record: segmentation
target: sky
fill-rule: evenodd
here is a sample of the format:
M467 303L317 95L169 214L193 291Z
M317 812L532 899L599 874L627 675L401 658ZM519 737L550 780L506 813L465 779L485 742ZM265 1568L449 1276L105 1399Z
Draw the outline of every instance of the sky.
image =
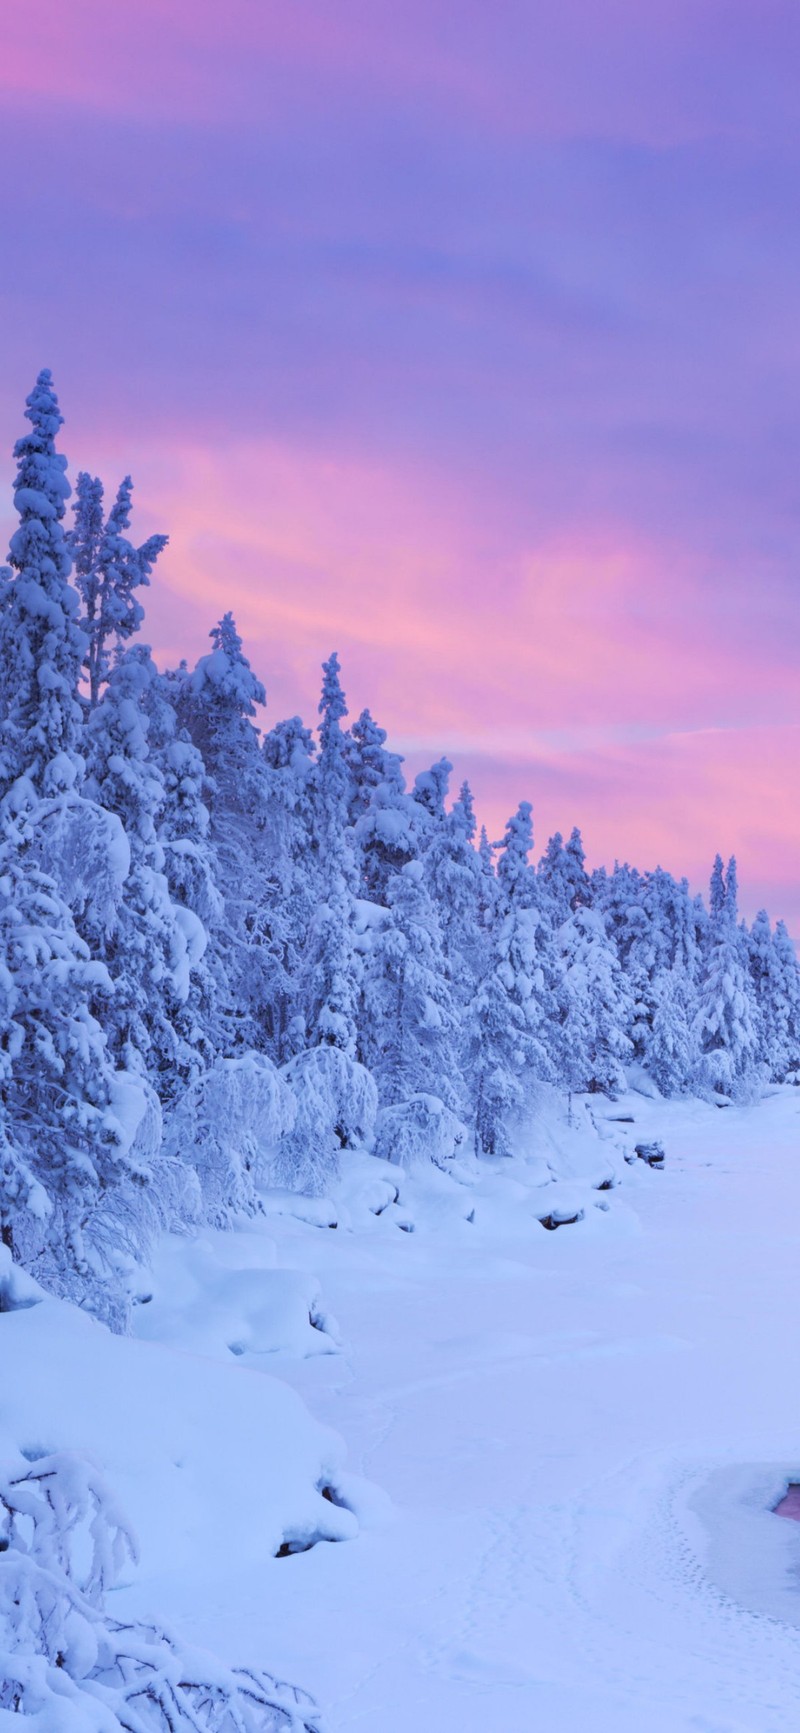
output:
M314 721L322 660L337 648L352 715L367 704L414 771L444 752L471 783L491 836L523 797L533 802L537 855L553 831L581 826L590 863L660 864L704 889L715 852L738 855L745 913L764 904L800 932L800 8L791 0L413 0L64 0L29 0L0 14L0 534L10 531L11 450L36 371L51 366L66 419L61 441L72 468L101 474L110 492L129 470L135 480L135 531L171 535L148 598L147 635L164 662L202 655L212 623L230 607L268 693L267 721L297 712Z

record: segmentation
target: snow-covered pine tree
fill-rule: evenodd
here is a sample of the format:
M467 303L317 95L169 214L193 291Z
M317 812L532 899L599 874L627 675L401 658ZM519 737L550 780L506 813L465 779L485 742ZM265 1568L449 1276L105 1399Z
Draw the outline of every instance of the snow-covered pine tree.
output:
M776 968L774 972L769 1014L772 1033L773 1061L773 1074L780 1081L800 1082L800 966L795 948L784 921L779 919L776 923L773 939Z
M360 1025L360 1056L376 1078L381 1106L396 1104L422 1094L436 1097L456 1115L464 1111L465 1092L460 1073L458 1046L458 1016L449 983L438 913L428 889L422 861L412 860L391 878L387 891L388 917L374 935L366 957Z
M305 1047L306 1029L302 991L303 961L307 939L314 919L316 900L315 846L313 793L315 746L311 732L297 716L276 724L264 737L263 753L268 772L267 828L269 840L269 889L271 920L271 947L276 966L265 1014L266 1049L279 1065L285 1063Z
M269 803L270 779L254 718L266 701L265 688L252 670L230 611L211 631L212 649L177 685L177 713L202 757L207 777L205 795L210 815L210 837L215 879L225 911L210 934L208 966L214 977L212 1044L217 1052L228 1056L243 1049L267 1047L272 998L282 991L277 890L270 875Z
M737 921L736 858L731 858L726 875L717 854L712 874L710 896L711 912L707 950L699 992L699 1005L694 1028L696 1059L695 1080L701 1088L726 1097L746 1097L756 1085L759 1073L759 1038L757 1010L745 940Z
M0 1066L0 1237L15 1257L50 1290L87 1304L118 1328L124 1323L126 1307L119 1271L138 1249L136 1190L143 1194L150 1178L147 1143L141 1138L149 1111L148 1093L141 1081L115 1068L100 1020L113 994L113 984L103 964L92 959L54 885L6 835L0 855L0 990L3 1032ZM118 1201L117 1215L107 1206L113 1194Z
M631 1058L632 1046L626 1031L631 1019L631 1003L613 945L608 938L601 912L579 902L555 933L555 951L561 967L555 991L556 1016L547 1026L552 1058L558 1078L569 1091L596 1091L615 1096L625 1085L624 1063Z
M355 946L355 903L356 869L348 827L348 812L351 784L341 723L348 714L336 652L323 665L323 683L320 701L320 749L313 780L313 865L316 875L317 898L303 965L304 1016L311 1046L326 1044L339 1048L350 1057L355 1056L360 969L360 959Z
M348 808L360 890L365 899L384 904L389 879L419 853L421 835L427 829L429 814L406 790L401 756L386 749L386 732L375 723L369 711L365 709L343 737L343 751L349 774L350 788Z
M63 421L49 370L42 370L26 403L26 415L32 430L17 441L13 452L18 466L14 500L20 521L9 546L13 580L4 586L0 634L0 687L2 709L0 728L0 797L6 796L17 779L24 777L37 796L73 787L80 774L79 740L82 717L77 695L85 643L78 621L78 596L69 584L71 560L63 528L65 506L70 490L66 477L66 458L56 451L55 440Z
M580 832L574 828L566 846L558 833L551 839L537 871L537 890L541 903L544 932L542 950L550 1012L544 1029L554 1074L568 1092L596 1090L614 1094L624 1085L624 1063L632 1054L628 1032L633 1020L633 998L605 923L604 907L610 910L612 927L628 951L645 926L638 907L639 880L624 869L610 879L595 878L594 889L588 877Z
M523 1111L527 1093L537 1081L553 1075L542 1037L545 1012L544 977L537 941L542 920L537 905L535 875L528 860L533 841L530 803L524 801L508 823L499 850L496 883L497 906L488 967L465 1014L466 1075L473 1101L476 1147L484 1155L509 1154L514 1121Z
M561 924L569 912L591 903L591 886L585 866L585 858L580 830L574 827L565 846L561 834L557 832L549 841L545 853L539 863L537 874L541 906L545 909L550 905L549 920L553 928Z
M62 421L50 374L41 373L26 406L32 431L17 442L19 526L11 542L12 577L5 588L0 637L3 682L2 775L0 782L0 916L5 1004L4 1057L0 1106L3 1122L2 1232L15 1254L56 1290L82 1296L114 1318L119 1301L113 1265L136 1227L129 1189L149 1177L140 1134L149 1109L149 1092L131 1076L116 1070L97 1014L105 1014L113 987L107 969L91 955L85 935L114 930L130 855L120 821L80 794L84 768L78 688L84 640L77 623L78 596L68 583L70 560L62 523L68 487L55 440ZM120 1198L116 1232L104 1207L110 1194L128 1184L127 1200Z
M429 768L417 774L415 780L412 798L425 816L422 834L424 847L430 842L439 826L445 822L449 780L454 766L443 756Z
M792 943L784 923L779 921L773 934L767 911L761 910L757 915L746 938L758 1016L759 1060L774 1081L783 1081L796 1073L800 1064L800 971Z
M424 856L425 881L437 908L442 938L442 947L449 985L460 1014L471 999L488 963L487 935L482 916L485 891L483 865L474 845L476 825L471 791L466 781L444 821L438 825Z
M712 869L709 891L709 910L711 922L715 922L722 916L726 903L726 886L724 864L721 855L717 852Z
M103 486L99 479L81 471L77 480L73 527L67 537L74 564L74 578L81 602L80 624L86 638L84 665L89 691L89 705L94 708L110 672L114 650L124 645L138 630L145 614L135 590L148 583L155 563L169 540L165 535L153 535L137 548L128 538L132 506L132 482L130 476L124 478L107 518L103 514Z
M118 657L99 702L91 712L85 734L87 765L86 793L121 821L131 854L114 931L99 936L99 949L114 979L114 994L104 1023L113 1052L124 1066L145 1069L161 1100L169 1102L197 1071L200 1041L190 1000L192 977L206 947L207 933L193 910L171 899L158 827L166 799L163 773L149 746L149 701L159 678L148 647L136 645Z
M387 732L375 722L369 710L364 709L343 738L343 754L349 777L350 791L348 806L348 821L353 826L366 813L375 790L384 784L402 794L405 786L401 767L403 762L402 757L386 748Z

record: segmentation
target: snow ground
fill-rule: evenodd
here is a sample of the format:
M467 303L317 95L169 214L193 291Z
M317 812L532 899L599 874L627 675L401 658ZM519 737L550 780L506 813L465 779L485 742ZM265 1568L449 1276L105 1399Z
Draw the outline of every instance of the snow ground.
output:
M336 1198L296 1214L284 1193L267 1197L267 1217L240 1232L162 1246L139 1329L157 1340L122 1342L55 1301L0 1316L2 1444L92 1449L140 1533L143 1557L135 1581L118 1593L120 1608L156 1611L229 1661L263 1664L318 1696L330 1733L671 1733L792 1733L800 1720L800 1526L770 1514L787 1480L800 1478L800 1430L795 1345L800 1337L800 1094L784 1089L749 1111L629 1097L574 1105L580 1136L552 1112L532 1135L530 1163L506 1164L484 1178L413 1175L355 1154ZM637 1141L658 1137L667 1149L663 1173L624 1159ZM343 1539L278 1559L275 1545L288 1530ZM550 1233L539 1222L548 1212L582 1218ZM321 1498L323 1481L356 1513ZM346 1441L346 1472L330 1426Z

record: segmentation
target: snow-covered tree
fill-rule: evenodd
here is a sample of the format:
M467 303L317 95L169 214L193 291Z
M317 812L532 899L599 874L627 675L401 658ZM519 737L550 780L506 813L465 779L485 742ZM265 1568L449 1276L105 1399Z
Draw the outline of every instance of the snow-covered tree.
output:
M69 583L71 558L63 527L65 503L71 491L65 475L66 459L56 451L55 441L63 421L49 370L42 370L28 399L25 413L32 430L17 441L14 450L17 467L14 501L20 522L10 541L10 564L15 576L3 588L0 622L0 703L0 797L21 777L26 777L37 794L50 794L74 785L80 769L79 740L82 717L77 694L85 643L78 621L78 596Z
M556 926L579 906L588 906L591 901L590 881L585 868L585 858L580 831L575 827L572 831L566 845L558 832L549 840L546 851L539 864L537 875L539 879L541 906L551 905L551 925Z
M510 1153L512 1129L537 1081L550 1078L552 1073L544 1042L545 981L539 947L542 919L537 903L536 877L528 861L533 840L530 803L524 801L507 825L505 835L498 847L495 924L491 932L488 966L467 1009L464 1026L465 1069L473 1103L477 1149L487 1155Z
M269 1005L281 990L280 938L276 936L275 888L270 873L269 803L270 777L254 718L266 701L265 689L251 668L231 613L227 613L211 633L212 649L177 686L177 713L201 754L206 774L205 798L210 814L210 841L216 881L225 911L210 934L209 968L216 978L214 1044L218 1052L228 1054L263 1045Z
M589 908L579 901L556 932L555 946L561 969L555 992L555 1019L547 1024L551 1052L557 1075L569 1091L597 1091L615 1096L625 1085L624 1065L633 1052L627 1033L631 1012L625 981L599 910Z
M193 1055L199 1043L191 1010L187 1016L193 970L200 963L208 938L195 911L172 899L165 871L165 853L157 831L166 797L162 770L149 748L148 699L159 678L147 646L135 646L118 658L99 704L92 710L85 734L88 795L122 822L130 853L130 866L123 885L113 932L101 935L100 950L114 978L114 993L106 1017L106 1030L117 1058L125 1065L146 1070L162 1099L171 1099L180 1081L187 1082L197 1067Z
M67 537L74 564L74 579L81 601L80 624L86 638L84 665L88 684L90 705L94 707L108 678L114 650L123 646L140 627L145 613L135 591L149 582L153 568L169 539L164 535L153 535L137 548L128 538L132 506L132 482L129 476L123 480L107 518L103 512L103 486L99 479L81 471L77 479L73 527Z
M438 912L426 886L422 861L410 861L390 881L387 892L388 918L376 934L365 963L360 1041L361 1056L376 1077L382 1106L395 1103L423 1092L438 1097L455 1113L463 1109L464 1089L460 1074L458 1050L458 1017L447 977Z
M725 875L719 854L715 861L711 882L711 914L708 945L694 1030L696 1058L695 1077L700 1086L726 1096L744 1096L754 1088L758 1075L759 1049L758 1019L745 939L737 924L736 860L732 857Z
M89 1301L113 1323L121 1318L114 1254L121 1256L128 1227L121 1219L117 1246L108 1243L106 1215L102 1236L92 1235L98 1209L114 1187L147 1185L150 1175L136 1142L149 1105L144 1084L115 1067L99 1017L114 993L106 966L91 957L53 883L30 862L23 847L6 834L0 854L0 982L2 1033L0 1064L0 1237L19 1261L53 1291Z
M303 967L304 1013L311 1046L326 1044L337 1047L350 1057L355 1057L360 961L355 945L355 900L356 868L348 830L350 779L341 724L348 712L341 684L338 656L334 652L323 666L323 684L320 702L320 750L314 778L313 844L318 899L310 929Z
M695 983L683 966L677 965L669 970L663 970L655 977L653 985L653 1007L645 1058L647 1069L663 1095L668 1096L684 1093L690 1085L696 1058L694 1039L694 1026L697 1013L697 996Z
M485 889L483 865L474 845L476 826L472 796L468 783L463 783L458 798L437 828L424 857L425 880L438 912L442 938L442 946L449 984L460 1012L470 1000L488 963L487 933L483 918Z
M446 802L449 786L449 780L453 767L449 760L444 757L437 761L428 769L416 775L412 797L427 816L427 825L424 833L430 838L435 832L436 827L444 822L446 814Z
M761 910L755 918L747 938L751 975L758 1014L759 1060L773 1080L782 1081L796 1073L800 1064L800 969L785 923L779 921L773 934L767 911Z
M375 791L384 785L402 795L405 787L401 766L403 761L401 756L386 748L387 732L375 722L369 710L365 708L354 722L343 742L343 753L349 776L350 790L348 806L348 822L354 826L367 811Z

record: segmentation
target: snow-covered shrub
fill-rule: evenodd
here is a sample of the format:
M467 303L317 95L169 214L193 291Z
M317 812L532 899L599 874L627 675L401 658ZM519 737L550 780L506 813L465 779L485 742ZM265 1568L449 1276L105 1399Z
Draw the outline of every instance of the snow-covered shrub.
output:
M318 1724L313 1703L307 1695L260 1672L226 1668L209 1656L187 1648L157 1624L117 1620L106 1611L105 1596L127 1563L136 1559L136 1543L95 1465L75 1452L61 1452L13 1467L0 1476L0 1713L31 1716L50 1733L247 1733L316 1733Z
M258 1053L248 1052L238 1058L220 1059L184 1093L167 1121L164 1144L166 1156L193 1165L201 1188L203 1216L214 1225L224 1225L235 1212L253 1213L257 1207L256 1186L259 1180L271 1175L276 1148L295 1122L295 1102L291 1089L271 1061Z
M458 1118L438 1097L428 1094L417 1094L406 1101L381 1109L377 1117L374 1152L380 1158L407 1168L431 1162L444 1170L462 1148L467 1135L466 1128Z
M299 1053L282 1068L281 1075L291 1087L297 1104L296 1120L288 1135L283 1138L272 1170L272 1183L293 1190L319 1194L337 1173L340 1149L369 1145L373 1138L377 1109L377 1088L369 1071L338 1048L325 1045Z

